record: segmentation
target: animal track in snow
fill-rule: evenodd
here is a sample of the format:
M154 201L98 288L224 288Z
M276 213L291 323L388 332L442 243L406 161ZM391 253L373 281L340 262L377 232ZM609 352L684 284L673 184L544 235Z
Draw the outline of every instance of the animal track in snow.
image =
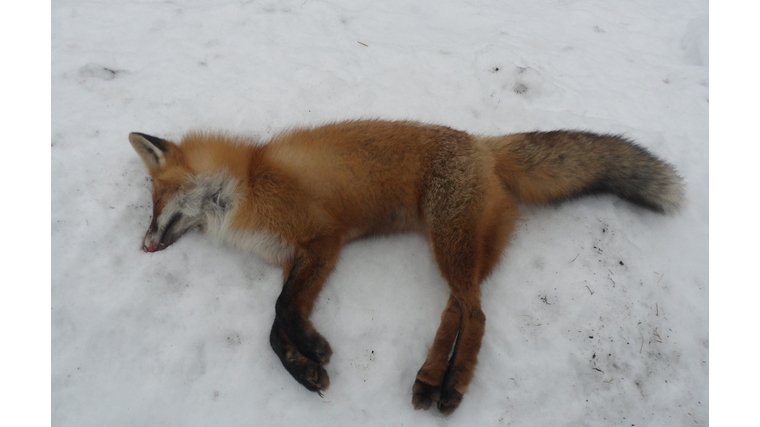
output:
M112 80L125 71L111 68L99 64L93 63L89 63L79 69L78 73L80 77L89 78L94 78L104 80Z

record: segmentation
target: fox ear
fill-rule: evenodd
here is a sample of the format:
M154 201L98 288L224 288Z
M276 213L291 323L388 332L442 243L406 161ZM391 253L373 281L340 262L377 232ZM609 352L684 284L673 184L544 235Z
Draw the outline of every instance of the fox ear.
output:
M165 154L170 143L160 138L140 133L129 133L129 140L131 144L147 166L149 170L160 170L166 163L166 158Z

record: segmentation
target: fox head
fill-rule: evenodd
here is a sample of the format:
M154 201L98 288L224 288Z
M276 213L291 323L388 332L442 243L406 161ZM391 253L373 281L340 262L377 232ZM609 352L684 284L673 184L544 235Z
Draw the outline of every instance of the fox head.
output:
M153 252L164 249L175 242L189 230L198 227L205 228L209 221L222 217L230 202L232 190L224 173L200 175L190 166L180 146L166 140L140 133L132 133L128 136L130 142L147 167L153 182L153 213L152 220L144 238L144 251Z

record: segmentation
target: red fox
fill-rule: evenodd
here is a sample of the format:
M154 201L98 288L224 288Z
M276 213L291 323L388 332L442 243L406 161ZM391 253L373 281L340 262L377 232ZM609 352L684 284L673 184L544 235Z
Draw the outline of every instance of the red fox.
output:
M144 239L144 251L152 252L165 249L192 228L199 227L205 232L284 268L284 286L276 302L270 344L288 372L307 389L321 394L330 386L326 367L333 350L309 320L316 298L337 261L341 249L348 241L372 234L416 230L428 238L437 265L451 292L429 352L412 385L412 404L417 409L427 409L434 403L443 414L451 414L460 404L474 373L487 319L481 309L480 285L497 263L518 218L518 203L543 204L592 193L611 193L650 210L662 213L676 212L685 200L682 181L671 166L623 137L571 131L536 132L490 137L472 135L446 127L413 122L371 120L343 122L282 132L263 145L221 133L196 132L187 134L179 144L140 133L130 133L129 140L148 168L153 181L153 217Z

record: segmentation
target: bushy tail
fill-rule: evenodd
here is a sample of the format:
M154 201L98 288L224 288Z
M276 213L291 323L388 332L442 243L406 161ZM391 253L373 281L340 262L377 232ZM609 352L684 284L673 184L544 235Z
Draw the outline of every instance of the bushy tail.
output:
M516 134L498 137L484 137L480 140L493 152L497 160L496 172L505 186L512 190L519 200L526 203L549 203L588 194L611 193L640 206L662 213L677 212L684 202L684 189L682 181L672 166L654 156L645 149L619 136L567 131L553 131Z

